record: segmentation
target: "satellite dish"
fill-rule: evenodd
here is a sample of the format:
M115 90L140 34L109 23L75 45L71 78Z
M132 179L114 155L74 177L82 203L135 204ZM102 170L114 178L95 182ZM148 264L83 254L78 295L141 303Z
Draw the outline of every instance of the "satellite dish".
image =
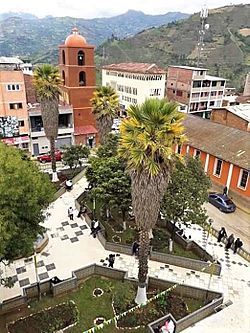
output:
M205 30L208 30L209 28L209 24L205 24L204 28L205 26Z

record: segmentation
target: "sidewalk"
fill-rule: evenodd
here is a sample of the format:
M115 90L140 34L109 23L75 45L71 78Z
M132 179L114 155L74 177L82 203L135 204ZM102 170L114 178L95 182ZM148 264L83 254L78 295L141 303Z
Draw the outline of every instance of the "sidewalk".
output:
M225 251L224 246L218 243L214 237L210 236L207 243L206 250L220 260L222 267L222 273L220 277L212 275L211 285L209 281L209 274L193 271L183 268L152 261L149 262L149 275L198 287L207 288L224 293L224 301L232 300L233 304L226 309L209 317L184 331L188 333L211 333L211 331L220 333L224 332L245 333L249 331L249 317L246 313L250 307L250 275L249 264L237 254L235 255L230 251ZM84 177L78 183L74 185L73 190L65 193L49 207L50 215L43 225L48 229L49 243L42 253L37 255L39 281L45 281L57 275L61 280L71 277L72 271L94 263L101 265L106 265L109 252L104 249L97 239L90 236L90 230L84 220L78 218L75 210L74 221L69 221L67 211L70 206L74 207L75 200L84 190L88 186ZM34 261L33 257L18 260L6 268L1 264L3 275L15 277L15 286L11 289L0 287L0 301L22 294L22 288L36 282ZM121 255L116 257L114 267L128 271L129 276L137 278L138 270L138 262L133 256ZM186 229L186 235L191 235L192 239L204 247L207 235L200 226L193 225Z

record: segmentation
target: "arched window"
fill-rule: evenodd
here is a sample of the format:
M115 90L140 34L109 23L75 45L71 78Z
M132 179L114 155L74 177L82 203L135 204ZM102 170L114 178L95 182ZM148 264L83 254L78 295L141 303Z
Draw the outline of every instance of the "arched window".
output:
M62 54L62 63L65 64L65 51L63 49Z
M63 69L62 73L62 77L63 85L65 85L65 73Z
M83 51L79 51L78 54L78 65L81 66L85 65L85 55Z
M86 86L86 75L84 71L81 71L79 74L79 86Z

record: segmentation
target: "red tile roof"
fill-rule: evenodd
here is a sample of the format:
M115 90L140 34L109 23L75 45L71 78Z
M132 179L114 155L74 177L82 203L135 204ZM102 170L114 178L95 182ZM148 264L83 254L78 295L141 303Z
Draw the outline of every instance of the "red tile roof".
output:
M85 125L87 126L83 126L75 127L75 133L73 134L78 135L95 134L99 133L98 132L96 128L94 126L90 125Z
M114 64L106 65L102 67L103 69L119 71L125 72L136 73L141 73L148 74L146 73L153 74L165 74L166 72L165 70L159 67L155 64L145 63L122 63L118 64Z

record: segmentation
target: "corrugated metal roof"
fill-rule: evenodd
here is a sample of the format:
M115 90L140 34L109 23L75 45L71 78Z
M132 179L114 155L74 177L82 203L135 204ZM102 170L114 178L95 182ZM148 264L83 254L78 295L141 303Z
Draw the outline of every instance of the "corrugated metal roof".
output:
M225 126L196 116L188 115L184 122L183 121L188 142L191 146L215 156L225 161L227 161L245 169L250 170L250 133L234 128Z
M93 134L97 134L98 132L96 128L94 126L90 125L85 125L87 126L81 126L75 127L75 135L80 135Z
M114 64L106 65L102 67L103 69L119 71L123 71L133 73L141 73L148 74L146 73L153 74L165 74L166 72L165 70L159 67L155 64L145 63L120 63L118 64Z

